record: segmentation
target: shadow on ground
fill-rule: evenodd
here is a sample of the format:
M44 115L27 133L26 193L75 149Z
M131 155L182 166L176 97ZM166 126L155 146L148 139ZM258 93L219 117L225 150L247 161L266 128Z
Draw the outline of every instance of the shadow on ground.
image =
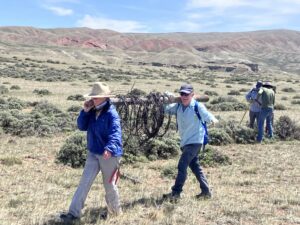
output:
M87 223L92 224L96 224L98 221L107 219L107 208L105 207L102 207L98 208L88 208L83 215L82 214L81 220L73 222L74 223L66 223L61 220L58 213L58 215L53 215L41 224L44 225L68 225L66 224L82 225ZM161 197L157 198L151 197L149 198L141 198L134 201L133 202L129 202L122 204L122 208L124 213L128 210L132 209L133 208L137 205L143 205L147 207L154 206L154 207L158 207L164 203L162 202L169 201L168 199Z

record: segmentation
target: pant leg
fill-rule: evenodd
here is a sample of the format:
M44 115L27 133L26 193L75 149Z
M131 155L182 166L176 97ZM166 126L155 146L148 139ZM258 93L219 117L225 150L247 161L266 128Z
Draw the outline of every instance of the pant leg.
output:
M256 113L250 110L249 113L249 120L250 118L249 126L250 128L254 128L255 117L256 115L254 114Z
M266 122L268 133L268 137L271 137L269 138L273 137L273 128L272 124L273 118L273 109L270 109L266 118Z
M196 177L198 181L200 184L200 188L203 193L207 193L210 192L208 182L206 177L201 167L198 154L194 157L190 163L189 166ZM199 151L198 152L199 154Z
M201 146L200 144L196 144L197 147L196 148L194 144L190 145L183 146L182 150L182 154L179 160L178 165L178 173L175 182L174 186L172 188L172 192L178 194L180 194L184 185L185 181L187 177L187 169L193 158L195 158L198 154L198 152Z
M268 114L268 113L267 109L262 109L259 115L258 126L258 130L257 141L260 142L262 141L264 132L264 122Z
M255 116L254 121L256 120L256 123L258 129L258 125L260 112L255 112Z
M91 187L91 186L100 170L99 162L95 154L89 152L87 158L82 176L78 187L73 197L71 204L69 208L69 213L76 217L80 217L82 208L84 207L84 203L86 199L88 193Z
M119 195L118 189L116 183L115 185L116 177L117 176L112 176L116 170L117 169L119 168L120 158L121 157L112 157L106 160L105 161L101 155L99 158L100 162L100 166L102 174L103 182L105 190L105 198L107 205L109 213L115 214L119 214L122 212L120 204Z

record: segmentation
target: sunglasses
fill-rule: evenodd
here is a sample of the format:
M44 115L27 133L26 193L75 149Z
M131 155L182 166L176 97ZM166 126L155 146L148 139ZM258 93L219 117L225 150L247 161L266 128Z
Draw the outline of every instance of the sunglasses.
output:
M189 96L191 94L187 93L180 92L180 96Z

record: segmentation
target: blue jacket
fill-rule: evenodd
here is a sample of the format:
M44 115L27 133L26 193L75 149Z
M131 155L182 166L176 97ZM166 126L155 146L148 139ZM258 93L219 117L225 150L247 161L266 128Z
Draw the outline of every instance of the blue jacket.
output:
M196 100L193 98L190 104L183 112L183 105L177 103L169 104L164 106L165 112L172 115L177 115L178 129L181 140L180 145L182 147L188 144L203 144L204 137L205 131L201 122L197 116L194 109L195 104ZM202 103L198 103L198 109L202 120L209 123L215 118L211 113L207 111L206 107Z
M250 111L255 112L260 112L261 110L261 99L258 95L258 93L259 89L253 88L253 89L249 91L246 95L246 97L245 95L247 101L250 102Z
M120 156L123 154L122 143L122 134L119 116L114 106L108 101L99 117L96 120L96 111L93 109L88 112L81 111L77 120L78 128L82 131L87 131L87 147L90 152L97 154L102 155L105 149L111 152L113 156Z

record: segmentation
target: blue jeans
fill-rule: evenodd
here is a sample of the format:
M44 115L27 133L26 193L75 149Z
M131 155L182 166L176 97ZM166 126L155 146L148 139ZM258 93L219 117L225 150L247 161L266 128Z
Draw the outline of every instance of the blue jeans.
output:
M250 120L249 125L250 128L254 128L254 123L256 119L257 127L258 125L259 116L260 112L255 112L250 110L249 112L249 116Z
M273 137L272 119L273 115L273 108L262 108L259 116L258 125L258 132L257 141L260 142L262 141L264 132L264 125L265 119L267 124L266 124L268 132L268 135L270 138Z
M202 146L202 144L189 144L182 147L182 154L179 160L178 165L178 173L175 182L174 186L172 188L172 193L175 194L180 194L184 185L185 181L187 177L187 168L190 167L190 168L196 177L198 181L200 184L200 188L203 193L207 193L210 192L207 180L203 172L199 162L199 152Z

